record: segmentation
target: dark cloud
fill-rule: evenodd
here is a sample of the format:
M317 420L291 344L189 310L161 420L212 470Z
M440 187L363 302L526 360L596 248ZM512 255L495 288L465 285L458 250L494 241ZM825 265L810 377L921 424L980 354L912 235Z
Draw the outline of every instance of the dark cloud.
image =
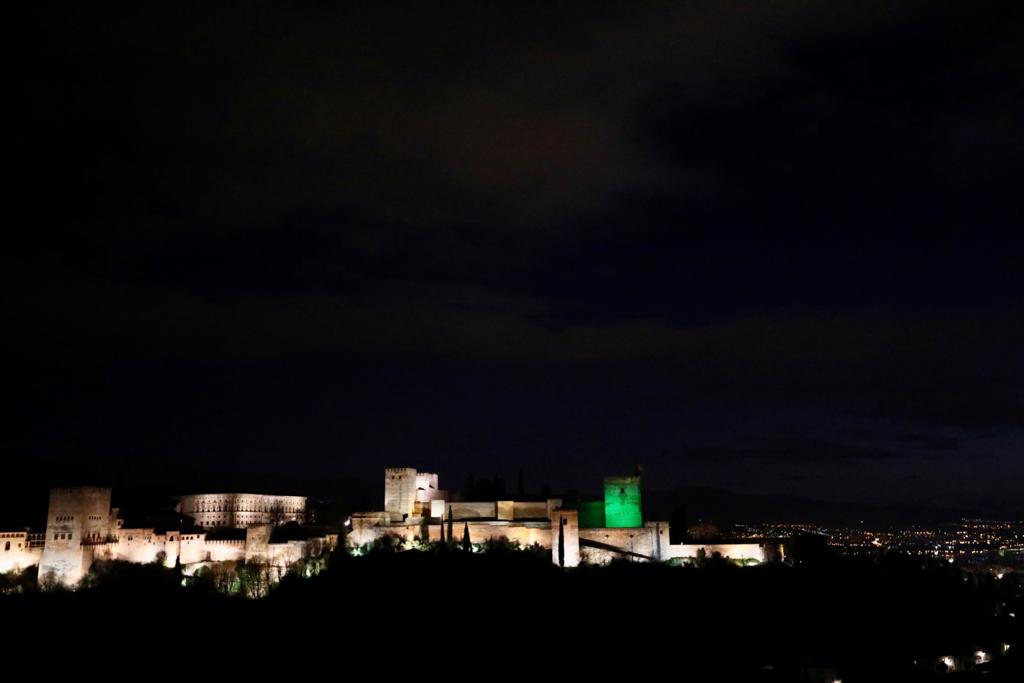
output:
M882 460L896 458L905 456L895 452L877 448L857 446L823 440L787 437L780 437L753 444L733 446L719 446L689 447L675 453L667 453L667 457L698 461L703 460L720 464L738 460L752 461L762 463L826 463L832 461L871 460Z
M962 442L961 438L953 436L938 436L919 434L900 434L895 437L896 441L936 451L955 451L959 449Z
M880 2L663 3L593 7L566 4L388 8L374 4L250 4L244 9L208 6L44 11L22 20L23 40L10 44L22 68L10 87L17 123L11 149L17 170L3 265L4 314L15 386L79 425L90 418L46 393L79 364L111 379L72 379L95 389L97 413L123 411L133 383L169 364L200 387L221 363L251 395L251 378L313 357L331 373L369 365L398 378L413 364L437 393L394 409L409 417L423 410L435 457L444 457L447 431L465 429L463 394L494 395L487 425L515 417L532 426L519 442L534 450L548 437L564 452L602 451L606 458L679 447L678 415L699 409L719 431L708 443L728 443L731 422L752 411L801 413L782 434L762 426L755 449L732 451L778 463L845 462L962 455L983 431L1020 429L1024 412L1024 250L1016 177L1024 144L1022 11L1005 3ZM310 368L299 373L310 395L357 404L374 379L320 381ZM834 420L865 420L877 434L818 436L819 411ZM504 453L499 431L479 431L466 451ZM321 433L323 442L366 442L352 429ZM199 418L185 429L201 442L216 428ZM633 442L592 424L623 426ZM33 443L27 432L10 436L17 449ZM179 403L167 397L155 412L173 411ZM227 390L222 400L254 408ZM531 377L521 394L512 377ZM417 391L395 378L394 391Z

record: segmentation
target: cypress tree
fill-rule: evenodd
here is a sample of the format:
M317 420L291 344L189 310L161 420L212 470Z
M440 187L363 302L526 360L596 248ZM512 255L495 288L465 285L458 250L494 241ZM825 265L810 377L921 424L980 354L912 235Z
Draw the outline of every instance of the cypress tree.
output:
M565 518L561 516L559 525L558 550L558 559L560 568L565 566L565 538L564 536Z
M453 523L453 519L452 508L453 507L449 506L448 511L448 529L447 540L449 544L454 544Z
M471 545L470 534L467 521L464 526L464 532L462 542L462 548L464 552L471 552Z

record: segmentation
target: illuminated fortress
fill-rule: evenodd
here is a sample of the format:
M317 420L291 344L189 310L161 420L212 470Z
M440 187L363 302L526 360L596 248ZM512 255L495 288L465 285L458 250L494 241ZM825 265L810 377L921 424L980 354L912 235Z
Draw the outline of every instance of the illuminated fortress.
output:
M178 512L197 515L195 520L202 528L187 530L159 530L153 527L126 527L118 509L111 507L111 489L97 486L51 489L45 534L7 532L0 534L0 572L19 571L37 565L40 583L74 586L85 576L93 563L99 560L120 560L138 563L159 562L170 568L180 563L185 576L214 563L260 562L272 568L277 578L298 560L320 555L334 548L338 539L337 534L306 534L304 538L274 541L273 526L304 518L306 498L289 496L266 496L251 494L209 494L182 497ZM246 530L233 538L210 538L206 528L229 526Z
M642 514L640 476L609 477L604 480L604 500L571 506L559 498L536 501L503 500L479 502L454 501L438 485L438 475L405 467L385 469L384 510L352 514L346 542L354 550L387 536L397 537L407 544L444 541L460 543L468 532L470 544L480 544L493 539L505 539L525 547L535 544L551 550L553 563L568 567L583 563L604 564L616 559L630 559L638 561L685 561L717 556L740 562L760 562L783 559L781 546L775 543L695 544L670 544L669 522L644 520Z
M439 488L438 475L405 467L385 469L383 510L352 514L344 543L355 552L380 539L391 536L409 545L443 541L476 545L499 539L550 550L552 563L571 568L583 563L604 564L616 559L671 562L718 556L744 564L785 559L779 543L671 544L669 522L643 520L640 476L606 477L603 500L568 505L564 499L528 500L460 501ZM182 496L176 510L182 523L175 528L126 526L117 508L112 508L110 488L78 487L51 490L45 534L33 534L26 531L0 533L0 573L37 566L41 584L75 586L98 560L112 560L180 566L186 576L212 564L256 562L272 568L278 578L299 560L322 555L337 546L339 535L308 527L297 527L299 537L283 540L273 532L276 526L306 519L305 497L231 493ZM232 533L221 529L245 530Z

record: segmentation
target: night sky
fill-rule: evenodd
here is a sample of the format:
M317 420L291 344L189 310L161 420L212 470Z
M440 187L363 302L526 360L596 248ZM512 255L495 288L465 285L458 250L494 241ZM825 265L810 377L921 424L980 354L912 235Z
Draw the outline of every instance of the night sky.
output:
M143 480L214 471L285 481L361 478L378 484L384 466L407 465L440 473L442 485L458 489L469 474L525 478L527 487L591 487L642 462L649 487L701 486L838 501L964 506L1001 513L1024 510L1024 16L1019 2L716 2L439 4L384 10L381 3L216 3L54 8L12 20L7 93L8 206L2 259L6 408L0 457L22 473L134 471Z

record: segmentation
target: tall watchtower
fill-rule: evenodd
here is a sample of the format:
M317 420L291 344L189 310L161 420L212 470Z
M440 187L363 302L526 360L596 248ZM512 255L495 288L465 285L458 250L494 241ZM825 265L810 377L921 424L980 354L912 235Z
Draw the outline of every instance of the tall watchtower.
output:
M413 468L385 468L385 485L384 508L392 521L399 522L414 514L416 500L417 482L417 471Z
M641 507L640 476L629 476L627 477L608 477L604 479L605 526L609 528L633 528L643 526Z
M44 548L39 569L39 579L52 580L68 585L76 584L88 570L92 563L92 550L94 545L107 542L112 534L111 503L111 489L99 487L73 487L51 489Z

